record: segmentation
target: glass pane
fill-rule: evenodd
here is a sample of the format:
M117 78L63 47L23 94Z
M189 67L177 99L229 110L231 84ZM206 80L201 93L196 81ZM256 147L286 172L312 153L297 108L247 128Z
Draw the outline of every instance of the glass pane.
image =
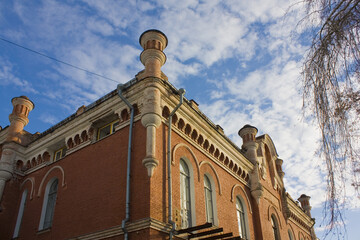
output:
M204 184L205 196L206 214L207 222L214 223L213 214L213 206L212 193L211 184L209 179L205 174L204 176Z
M55 161L59 160L61 157L61 152L62 152L60 149L58 152L57 150L55 157Z
M180 211L181 219L181 226L182 228L186 228L191 226L191 212L190 191L190 183L189 170L185 162L181 160L180 163L180 194L181 200L180 198L181 208L181 213Z
M290 230L288 230L289 240L293 240L292 234Z
M116 122L112 124L112 132L110 133L114 133L115 129L116 126L119 125L119 122Z
M211 189L211 184L209 179L205 174L204 179L204 183L205 187L209 189L210 191Z
M17 238L19 234L20 229L23 215L26 203L27 194L28 190L27 189L23 192L22 196L21 201L17 218L16 223L15 229L14 231L13 238Z
M274 219L274 216L271 216L271 222L273 230L274 238L276 240L278 240L278 231L276 219Z
M61 157L64 157L66 153L66 148L64 148L62 149L62 153Z
M49 190L47 204L45 216L44 225L43 227L44 229L49 228L52 226L52 223L55 206L57 193L58 181L59 180L55 180L51 185L50 189Z
M111 125L107 125L109 126L106 126L100 129L99 132L99 139L101 139L106 136L110 134L111 132Z
M239 234L241 238L247 239L246 228L246 223L245 214L244 210L243 205L239 198L236 198L237 217L238 222Z

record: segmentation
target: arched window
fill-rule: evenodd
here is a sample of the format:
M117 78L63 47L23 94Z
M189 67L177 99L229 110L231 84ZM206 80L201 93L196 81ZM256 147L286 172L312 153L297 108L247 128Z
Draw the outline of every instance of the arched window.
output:
M181 219L181 228L186 228L191 227L192 223L191 209L191 205L190 184L190 172L188 166L185 162L185 161L181 159L180 162L180 195L181 213L180 211Z
M280 240L279 233L278 223L277 220L273 214L271 217L271 221L273 232L274 240Z
M25 189L22 195L21 201L20 203L19 210L17 218L14 232L13 237L13 238L17 238L19 234L21 224L24 211L26 203L26 200L28 191L29 190Z
M214 220L213 201L213 196L211 183L209 179L205 174L204 176L204 186L205 196L206 214L206 218L207 222L212 223L214 224Z
M291 230L289 228L288 232L289 240L294 240L294 238Z
M249 239L247 231L247 222L246 211L244 207L243 203L239 197L236 197L236 201L237 219L238 223L239 235L242 239Z
M49 228L52 226L53 217L54 213L58 186L58 180L59 179L55 178L51 180L50 180L48 184L47 185L44 196L44 200L43 205L42 212L40 220L39 230L41 230Z

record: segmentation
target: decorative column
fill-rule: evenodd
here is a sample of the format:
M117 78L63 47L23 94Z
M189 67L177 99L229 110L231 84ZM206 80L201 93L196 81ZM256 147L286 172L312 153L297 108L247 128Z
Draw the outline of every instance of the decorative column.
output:
M5 185L8 180L13 176L14 170L15 151L17 150L18 144L22 144L22 134L23 128L29 123L28 116L29 112L34 108L34 104L25 96L20 96L12 99L13 108L13 112L9 116L10 124L7 137L2 149L2 153L0 161L0 203L2 198Z
M153 175L155 169L158 165L159 162L156 156L156 129L161 125L161 116L160 97L161 93L159 88L162 88L158 82L160 78L164 80L164 75L161 70L161 66L165 63L166 57L162 50L167 46L167 39L164 33L157 30L148 30L141 35L139 41L144 50L140 56L141 62L145 65L145 70L138 75L137 77L144 80L149 79L149 83L144 91L142 115L141 121L143 126L146 128L146 155L142 162L147 169L149 178ZM154 78L152 82L150 78Z
M260 181L260 172L259 170L260 164L257 157L257 153L258 143L256 143L256 135L258 131L257 128L250 125L245 125L244 127L240 129L238 133L241 138L243 139L243 143L242 147L245 151L245 155L254 165L254 167L251 173L250 177L251 193L254 198L259 205L260 198L261 198L263 194L263 187Z

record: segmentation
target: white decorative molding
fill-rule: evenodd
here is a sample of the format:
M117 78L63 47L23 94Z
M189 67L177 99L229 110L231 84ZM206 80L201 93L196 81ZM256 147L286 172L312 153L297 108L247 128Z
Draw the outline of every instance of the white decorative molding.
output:
M249 197L245 190L243 188L240 184L236 184L232 187L231 194L231 202L234 202L235 197L234 194L236 188L240 188L246 198L249 208L251 215L252 213L252 209Z
M269 205L268 210L268 220L271 221L271 216L273 212L275 214L281 230L282 228L282 222L280 216L277 211L275 207L273 205Z
M202 168L200 167L206 164L206 165L210 165L209 166L213 171L216 177L216 178L218 185L219 191L219 195L222 195L222 193L220 179L215 169L209 161L202 161L199 166L200 170ZM200 174L199 176L199 182L200 180Z
M183 143L177 143L179 144L175 145L172 152L173 152L172 157L172 165L175 165L175 157L177 150L181 147L183 147L190 153L196 164L198 176L198 181L200 181L200 169L198 161L195 155L191 149L190 148L190 147ZM182 156L179 159L180 162L180 159Z
M29 177L31 178L27 178L21 183L20 188L21 189L22 189L26 182L29 181L31 184L30 201L31 200L33 199L34 189L35 181L34 177Z
M66 184L65 183L65 176L64 171L62 167L57 165L57 166L52 167L44 176L42 179L41 183L40 184L37 196L40 197L43 185L45 180L50 173L51 172L56 169L59 169L62 174L62 179L61 184L62 182L62 186L63 188Z

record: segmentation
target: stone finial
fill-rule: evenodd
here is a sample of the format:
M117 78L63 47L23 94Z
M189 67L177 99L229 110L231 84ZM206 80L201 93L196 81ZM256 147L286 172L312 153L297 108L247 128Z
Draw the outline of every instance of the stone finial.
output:
M145 71L141 77L143 78L148 77L154 77L166 79L161 71L161 66L163 66L166 61L166 56L163 52L167 45L168 41L166 35L160 31L152 29L146 31L140 36L139 41L144 50L142 52L140 56L141 61L145 67Z
M29 112L33 110L34 106L33 102L29 100L29 98L25 96L19 96L21 97L16 97L12 99L13 109L12 113L9 115L9 119L10 123L8 135L6 141L9 142L13 141L19 143L21 143L21 133L24 127L28 124L29 120L28 118Z
M310 205L310 201L309 203L310 198L311 197L304 194L302 194L298 199L299 203L300 201L301 206L307 215L311 217L311 212L310 212L312 207Z

